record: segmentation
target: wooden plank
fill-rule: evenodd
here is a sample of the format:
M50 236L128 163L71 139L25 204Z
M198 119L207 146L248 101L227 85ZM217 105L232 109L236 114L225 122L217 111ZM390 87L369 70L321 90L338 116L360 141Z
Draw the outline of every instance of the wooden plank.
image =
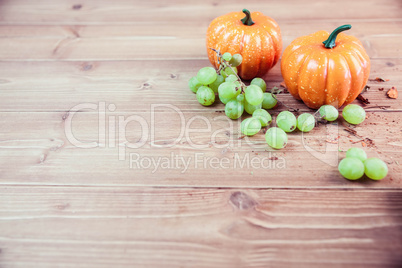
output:
M148 37L152 36L157 37L173 37L181 39L203 37L206 33L209 21L190 20L185 23L178 21L167 21L155 27L155 23L150 22L126 24L104 24L100 25L76 24L64 25L32 24L20 25L0 24L0 36L4 37L13 38L59 38L96 38L107 37L111 39L116 38L122 38L131 39ZM375 20L353 21L352 29L347 32L347 34L353 35L361 39L365 37L374 37L379 36L391 38L394 36L402 34L402 20L395 19L391 22L386 20L382 21ZM289 38L296 38L300 36L307 35L320 30L325 30L329 32L339 26L339 22L327 20L319 21L313 21L307 20L302 23L293 20L280 22L281 34Z
M138 60L155 59L162 60L185 59L206 59L205 37L203 35L198 37L190 37L183 39L178 38L174 36L148 36L128 38L123 39L106 37L92 38L69 37L63 38L52 37L46 38L32 38L28 37L14 38L5 37L0 44L0 60L111 60ZM401 52L397 49L402 40L402 35L396 35L391 38L384 39L384 37L380 36L365 37L361 40L366 48L369 56L374 59L391 58L402 58ZM283 36L283 48L287 47L295 37Z
M151 23L159 24L169 21L180 21L185 22L193 20L202 21L209 21L218 16L234 11L240 11L245 7L243 1L218 1L211 0L194 3L186 1L172 1L162 4L158 1L151 1L135 2L122 0L111 3L105 0L101 1L85 1L81 2L66 0L56 2L49 0L43 0L34 4L28 0L10 0L2 2L1 22L9 24L24 23L56 24L67 23L98 24L127 23ZM296 0L286 1L273 1L263 4L260 0L247 1L247 8L252 11L260 11L279 20L293 21L320 20L348 21L352 19L391 19L400 19L400 2L396 0L350 1L323 1L319 3L312 0L300 2Z
M2 72L0 76L0 90L2 97L0 101L0 111L14 112L19 111L31 112L36 111L68 111L78 104L105 102L116 106L116 110L120 112L137 111L148 111L152 104L171 104L184 111L191 111L208 112L212 109L217 110L223 110L224 106L218 100L213 107L207 108L200 106L194 95L188 88L188 80L197 73L198 69L211 64L206 60L199 60L177 61L145 60L143 61L101 61L57 62L24 62L0 61L0 68ZM401 98L395 100L387 98L386 91L393 86L398 88L402 87L402 81L399 73L402 66L402 59L388 59L384 60L372 60L371 78L382 77L390 80L389 82L381 83L369 81L370 90L363 95L372 102L366 106L368 111L383 111L379 107L386 106L389 111L401 111L402 102ZM264 78L267 82L269 89L280 84L283 80L280 70L280 66L278 63ZM311 111L302 103L296 100L289 94L281 94L277 98L288 106L305 111ZM279 107L282 111L285 107ZM383 92L378 90L384 88Z
M4 25L0 26L0 35L4 39L0 44L0 59L5 60L110 60L118 59L123 60L148 59L171 59L206 58L205 35L208 23L194 22L192 27L174 22L162 25L156 29L153 24L139 25L130 25L102 26L72 25L60 26ZM402 37L402 21L396 21L391 24L387 22L375 22L356 22L349 34L359 37L371 58L402 58L397 48ZM304 24L292 22L284 22L281 26L283 38L283 49L287 46L296 38L323 29L330 31L339 24L332 22L316 23L308 22Z
M1 184L64 185L128 185L220 187L241 187L245 185L249 187L330 188L400 188L402 169L402 155L399 129L401 129L400 113L381 113L369 112L366 121L355 128L357 137L345 131L342 125L321 126L306 135L296 132L289 134L289 142L285 149L277 151L269 148L262 132L250 138L242 138L239 129L240 122L230 120L224 115L211 110L207 113L193 112L180 113L168 107L157 107L155 113L145 112L122 113L118 112L108 112L103 115L95 112L63 113L0 113L2 128L8 130L0 135L0 171L2 175ZM349 147L363 147L370 157L379 157L388 163L390 175L379 183L365 179L358 182L351 182L342 178L337 169L337 164ZM373 140L374 146L366 141L362 143L361 138L369 138ZM115 129L109 130L114 125Z
M268 265L278 267L296 266L301 267L396 267L402 261L400 253L402 249L402 198L401 191L378 191L296 190L216 189L108 187L0 187L0 195L1 263L6 267L104 267L116 266L125 267L264 267Z

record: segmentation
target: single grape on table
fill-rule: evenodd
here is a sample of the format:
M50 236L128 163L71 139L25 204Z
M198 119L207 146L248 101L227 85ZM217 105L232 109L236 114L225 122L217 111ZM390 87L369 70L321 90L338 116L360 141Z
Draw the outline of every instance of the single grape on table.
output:
M339 114L338 110L333 106L331 105L324 105L320 107L318 111L322 118L328 121L334 121L338 118Z
M362 123L365 119L366 115L365 111L361 106L354 104L349 104L343 109L342 114L343 118L349 123L354 125Z
M360 178L364 175L364 166L363 162L356 158L351 158L347 157L343 159L339 162L338 169L342 176L350 180L356 180Z
M283 111L279 113L276 119L276 122L277 126L286 132L291 132L295 130L296 129L297 121L297 120L294 114L288 111Z
M374 180L380 180L387 176L388 170L388 168L385 162L378 158L369 158L364 161L364 172L367 177Z
M297 127L300 131L304 132L308 132L312 130L314 128L315 124L315 120L314 116L308 113L304 113L300 115L299 115L297 119Z
M346 157L352 158L356 158L362 161L363 162L367 159L367 155L365 151L360 148L354 148L356 147L348 149L346 153Z
M275 149L280 149L285 147L286 145L288 140L287 135L282 129L276 127L272 127L268 129L265 135L265 137L267 144L271 147Z
M241 131L244 135L251 136L252 136L258 133L261 129L261 124L259 120L255 118L251 117L242 121L241 126Z
M266 110L262 109L258 109L253 112L252 117L256 118L256 119L260 120L261 126L263 127L267 126L272 123L272 118L271 116Z

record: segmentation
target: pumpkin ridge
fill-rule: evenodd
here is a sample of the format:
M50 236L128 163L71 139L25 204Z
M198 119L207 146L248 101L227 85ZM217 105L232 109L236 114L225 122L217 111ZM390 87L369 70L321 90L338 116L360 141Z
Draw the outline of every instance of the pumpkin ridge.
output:
M331 72L331 70L330 70L327 77L332 77L334 81L335 81L339 82L335 85L338 87L334 89L332 88L328 91L331 95L331 93L336 93L332 95L336 97L335 101L337 101L336 105L334 105L332 100L333 99L329 100L328 104L330 104L334 106L340 107L343 105L347 98L349 94L350 88L351 90L350 84L347 88L345 83L350 82L348 83L352 84L350 74L350 72L347 72L344 67L343 69L343 63L348 69L348 63L344 58L342 54L342 53L337 52L332 54L333 56L332 60L334 61L334 67ZM336 76L340 74L341 73L345 74L349 74L349 78L347 79L348 78L339 79L341 78ZM346 94L343 93L346 91Z
M300 62L300 64L297 69L297 73L301 72L300 71L303 67L307 60L310 56L311 51L306 51L304 55L306 55L302 58L304 59ZM299 79L299 75L296 81L296 90L297 94L301 100L301 97L299 91L300 84ZM308 47L307 45L306 47Z
M361 79L361 83L360 88L362 89L358 92L354 94L353 95L353 91L349 94L344 104L347 104L354 100L358 95L364 87L364 85L368 82L364 80L366 79L364 69L362 68L363 70L361 74L360 73ZM354 51L350 51L354 54L350 54L349 58L354 58L359 62L360 66L363 66L364 64L360 55L353 50ZM349 67L350 66L349 61L351 60L349 59L345 57L345 58L348 62ZM355 77L354 77L354 79L359 79Z
M310 96L306 94L300 94L300 92L303 92L308 89L302 87L302 83L303 84L301 80L302 76L299 75L297 79L297 88L298 94L303 101L304 102L312 103L313 102L311 98L306 99L305 95ZM310 59L314 58L314 50L310 50L307 55L303 62L298 69L298 73L300 73L303 68L308 68L304 66L309 65ZM316 105L314 102L314 106ZM310 108L310 105L306 105L309 106Z
M324 98L324 103L327 103L328 93L328 80L329 64L329 59L328 55L324 53L325 57L325 68L326 66L325 75L325 81Z
M352 73L351 70L348 59L341 53L340 52L340 56L345 60L348 72L349 72L350 78L350 85L348 90L348 94L343 103L339 103L339 107L341 107L352 94L353 96L353 87L355 78Z
M274 50L270 49L269 51L270 51L269 59L271 59L272 60L268 61L269 65L267 63L268 69L268 70L272 68L276 63L275 61L275 57L276 53L275 52L276 50L272 36L267 32L266 33L266 34L269 44L271 44ZM264 53L266 52L262 51L262 45L261 47L261 54ZM260 66L260 70L264 69L263 66ZM274 54L273 56L272 58L272 54Z

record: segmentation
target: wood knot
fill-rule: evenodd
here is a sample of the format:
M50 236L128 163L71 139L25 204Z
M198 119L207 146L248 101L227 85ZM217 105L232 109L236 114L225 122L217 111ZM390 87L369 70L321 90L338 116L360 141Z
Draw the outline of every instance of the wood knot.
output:
M93 67L93 65L91 64L84 64L82 68L83 71L88 71L92 69Z
M69 111L68 111L62 115L62 120L65 121L69 116Z
M81 4L76 4L72 6L72 9L75 10L79 10L83 7L82 6Z
M170 78L172 79L176 79L178 76L174 74L170 74Z
M229 200L233 205L235 207L240 210L247 210L253 208L257 203L254 199L245 193L240 191L239 191L232 193Z
M56 204L55 207L57 210L64 210L70 207L70 204L68 203L59 203L61 204Z
M146 82L142 84L140 88L141 89L150 89L152 86L150 83Z

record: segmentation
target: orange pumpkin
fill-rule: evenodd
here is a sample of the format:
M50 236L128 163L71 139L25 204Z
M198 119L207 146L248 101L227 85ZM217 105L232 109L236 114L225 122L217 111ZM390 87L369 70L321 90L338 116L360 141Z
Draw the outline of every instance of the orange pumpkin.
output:
M319 31L313 34L295 39L285 50L282 56L281 65L281 70L284 81L290 93L297 99L301 99L308 107L316 109L325 104L329 104L338 107L351 103L361 93L367 82L370 70L370 60L361 42L355 37L346 35L340 32L350 29L351 25L343 25L334 30L331 35L325 31Z
M249 80L256 77L262 77L278 62L282 48L282 40L279 26L273 19L258 12L250 12L244 8L243 12L233 12L214 19L208 27L206 41L208 57L211 63L218 69L217 54L209 48L218 49L222 54L229 51L232 55L237 53L242 55L243 59L242 64L238 67L239 76L245 80Z

